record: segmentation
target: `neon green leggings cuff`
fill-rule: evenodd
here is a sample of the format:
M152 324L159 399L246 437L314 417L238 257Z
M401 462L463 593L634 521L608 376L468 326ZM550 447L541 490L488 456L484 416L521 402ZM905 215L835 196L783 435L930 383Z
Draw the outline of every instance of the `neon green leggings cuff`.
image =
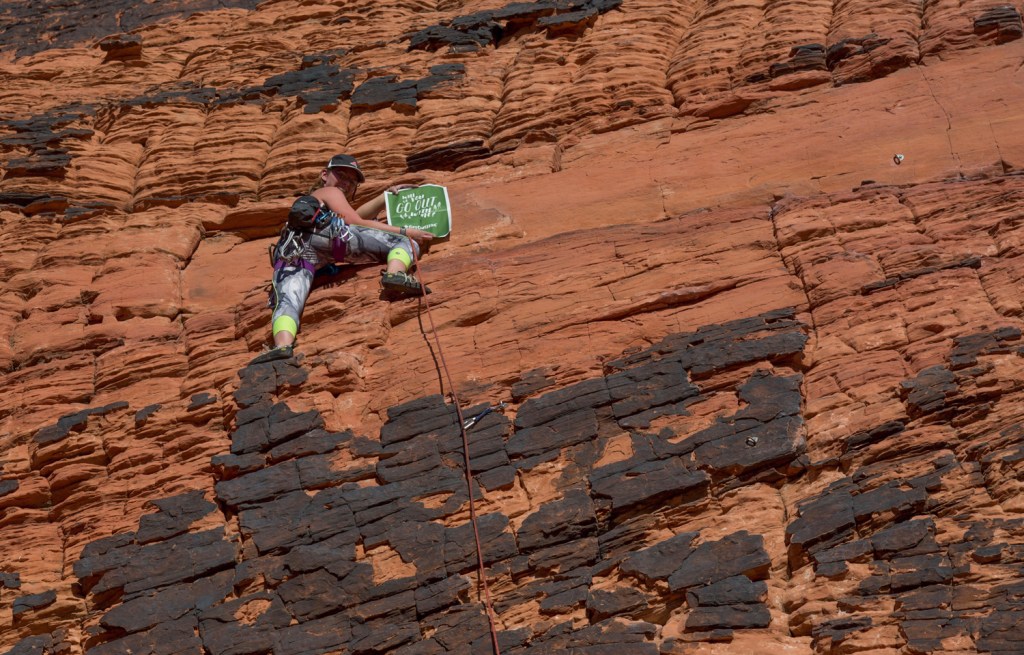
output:
M272 331L275 336L282 331L290 333L293 337L297 335L298 327L296 321L289 316L280 316L273 322Z
M404 249L398 248L394 248L388 253L387 260L389 263L393 260L397 259L404 263L407 270L411 266L412 260L409 254Z

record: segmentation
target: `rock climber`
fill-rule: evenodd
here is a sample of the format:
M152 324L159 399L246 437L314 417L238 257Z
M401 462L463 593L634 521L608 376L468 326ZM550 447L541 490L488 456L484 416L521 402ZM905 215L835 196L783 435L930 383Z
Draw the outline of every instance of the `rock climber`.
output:
M274 270L272 285L272 328L274 347L253 359L250 365L292 357L302 312L316 272L342 261L350 263L386 263L386 269L381 272L381 284L385 297L392 298L429 293L409 271L414 260L420 253L420 247L433 240L433 234L423 230L392 226L375 219L386 203L383 193L354 210L351 204L358 186L365 178L355 158L342 153L331 158L320 174L320 186L294 203L289 219L273 252ZM304 211L310 215L310 222L300 227L291 217ZM408 185L398 185L388 189L394 193Z

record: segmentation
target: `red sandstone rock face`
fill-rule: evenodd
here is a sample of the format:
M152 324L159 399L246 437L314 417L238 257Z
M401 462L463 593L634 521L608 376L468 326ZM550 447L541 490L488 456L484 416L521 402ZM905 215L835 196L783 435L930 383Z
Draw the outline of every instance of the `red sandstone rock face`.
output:
M1020 206L1024 197L1020 17L1017 7L982 3L730 3L591 0L568 3L436 2L125 3L117 9L3 3L0 100L0 476L0 653L488 653L459 429L423 306L378 299L375 267L353 267L313 292L304 315L298 360L243 368L268 340L267 253L291 197L307 189L330 154L355 154L368 176L360 201L397 182L446 184L454 203L455 233L423 260L434 326L467 417L505 400L470 431L475 504L502 653L954 653L1021 652L1022 442Z

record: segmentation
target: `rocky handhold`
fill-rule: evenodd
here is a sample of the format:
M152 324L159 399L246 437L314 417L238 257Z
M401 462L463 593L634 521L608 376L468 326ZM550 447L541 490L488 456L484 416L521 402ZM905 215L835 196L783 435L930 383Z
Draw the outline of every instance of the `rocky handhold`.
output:
M53 634L41 634L28 637L21 640L10 650L4 655L45 655L45 653L52 652L56 641Z
M552 33L560 34L570 30L576 31L583 27L589 25L599 14L597 7L590 6L579 10L548 16L544 16L537 21L538 26L546 28Z
M0 498L7 495L11 494L17 490L20 486L18 481L14 479L6 479L4 480L0 480Z
M14 3L9 10L12 22L5 30L5 39L17 49L19 57L41 52L49 48L66 48L90 42L115 32L119 29L131 30L163 20L175 18L185 19L197 12L209 11L221 8L253 8L256 3L252 0L202 0L186 3L174 1L155 6L151 5L140 6L129 2L116 2L102 8L86 5L69 4L47 0L44 4Z
M395 453L387 453L387 457L382 459L377 466L377 477L387 483L392 483L412 479L420 475L428 474L443 466L440 454L436 443L425 439L420 439L404 445Z
M156 589L213 573L235 563L236 547L224 539L223 529L216 529L192 534L186 534L148 545L135 544L131 534L119 535L104 542L97 542L83 549L81 558L74 563L73 569L83 591L100 597L112 592L122 593L125 600Z
M36 594L21 596L15 599L12 606L12 612L15 622L20 621L25 613L37 610L48 606L57 601L56 591L52 590Z
M192 396L188 407L188 411L193 411L200 408L217 402L217 397L212 394L204 392L205 393L196 394Z
M411 36L409 49L437 50L445 45L455 52L471 51L490 45L497 45L506 33L540 28L550 30L556 34L576 28L597 16L621 5L621 0L542 0L538 2L516 2L495 10L485 10L454 18L448 25L437 25L420 30Z
M260 469L233 479L218 482L215 487L218 500L232 507L239 507L256 504L302 490L302 486L296 462L292 459L279 464Z
M421 398L387 409L388 420L381 429L380 439L383 446L390 446L418 436L449 428L457 433L458 417L455 407L444 402L444 398L438 394Z
M556 652L569 653L576 652L599 653L629 653L633 655L658 655L659 651L658 646L650 641L658 629L655 625L641 621L631 621L620 618L612 618L594 624L579 630L560 633L555 629L549 638L534 640L534 647L542 652Z
M516 414L515 425L517 432L521 429L544 425L580 412L580 416L593 416L585 411L608 403L611 399L605 379L596 378L556 391L550 392L538 397L529 399L520 406ZM523 450L524 453L533 451Z
M974 20L974 30L976 34L983 35L993 34L994 41L998 44L1020 39L1024 33L1024 25L1019 11L1012 5L1003 5L988 9Z
M143 427L151 416L161 409L161 404L151 404L139 410L135 414L135 427L138 428Z
M1024 644L1024 637L1021 633L1020 623L1024 610L1021 606L1020 602L1010 589L1005 589L1008 593L1006 599L995 604L993 611L980 620L976 641L978 649L982 651L1008 655L1015 652L1019 652Z
M628 369L647 362L663 360L667 357L677 358L683 369L687 370L691 379L699 379L734 366L767 360L780 361L789 359L801 353L807 341L803 323L795 319L795 312L791 309L781 309L756 316L729 321L723 324L704 327L693 332L670 335L650 348L640 352L605 364L606 372Z
M816 648L826 649L824 652L829 652L838 647L853 634L868 630L873 624L871 617L846 617L824 621L814 627L812 632L813 642Z
M291 619L280 598L270 593L261 593L242 597L208 609L199 614L199 632L204 648L213 655L244 655L272 650L277 634L291 624Z
M934 366L926 369L913 379L905 381L900 384L900 392L907 405L909 414L914 418L935 414L943 415L949 411L948 402L958 391L955 374L944 366Z
M415 643L423 637L417 624L409 619L400 623L392 619L385 618L377 620L354 624L350 642L353 652L360 653L387 652L397 652L401 647Z
M517 403L522 401L553 384L554 380L550 375L550 370L542 368L524 372L518 381L512 384L511 390L512 400Z
M686 443L698 444L694 455L699 466L708 468L717 474L743 475L760 469L787 464L803 453L806 447L802 433L803 421L799 414L801 377L797 376L784 378L758 371L740 390L740 396L749 405L733 416L720 420L719 424L688 438Z
M901 284L906 281L926 276L934 275L940 272L962 268L979 269L983 263L980 257L970 256L960 260L938 265L927 266L909 271L902 272L894 276L866 284L860 288L861 295L867 295L882 290L891 288ZM861 181L862 185L875 184L872 180ZM902 162L903 155L896 154L893 158Z
M506 449L510 458L520 466L524 463L532 464L537 456L555 457L561 449L589 441L596 437L598 432L598 421L596 413L589 409L583 409L574 413L558 416L543 425L517 430L507 442Z
M599 539L592 537L585 537L574 541L561 543L533 551L528 556L514 562L519 563L525 561L526 569L531 569L547 574L556 573L561 574L597 564L600 554Z
M894 435L898 434L904 430L906 426L905 422L893 420L868 430L859 432L847 438L844 443L844 454L852 452L883 440Z
M482 140L473 140L443 146L409 154L406 159L406 168L411 172L427 170L453 171L464 164L474 161L488 158L493 154Z
M450 576L434 584L418 586L415 591L416 607L419 614L425 616L443 608L457 604L469 591L472 585L468 578L461 576Z
M150 501L160 511L140 517L136 541L141 544L168 539L187 532L192 523L216 510L216 505L206 499L202 491L193 491L173 497Z
M1006 548L1006 544L996 544L994 545L982 547L974 551L971 555L972 559L979 563L992 563L997 562L1001 559L1003 552Z
M949 356L950 368L955 371L976 365L980 356L1012 353L1017 347L1022 335L1021 328L1009 326L997 330L962 336L954 339L954 346Z
M586 606L588 616L592 622L596 622L619 615L629 615L643 610L648 607L648 597L638 590L628 587L620 587L613 590L591 590L586 598Z
M59 179L63 179L71 162L70 156L62 152L42 152L32 158L14 158L5 162L8 175L20 177L45 177ZM53 196L43 196L34 200L31 204L38 204L47 200L51 202L54 200Z
M873 33L858 37L847 37L831 45L826 54L826 62L836 84L861 83L889 75L914 64L918 52L916 43L902 35L883 36Z
M239 455L257 452L265 452L289 441L322 429L324 425L323 417L315 410L299 413L293 412L286 403L278 403L271 406L263 406L266 411L261 410L247 415L250 422L240 424L232 434L232 453Z
M546 590L546 596L541 602L540 607L541 613L552 615L561 615L573 613L578 608L584 606L588 599L588 584L583 584L561 591L553 589Z
M9 133L0 137L0 160L5 172L5 181L18 177L31 178L43 177L55 181L64 180L71 162L71 156L63 141L90 139L94 134L94 130L69 126L80 121L87 121L96 111L92 105L70 105L59 111L36 115L18 120L0 120L0 125ZM36 194L16 194L8 197L9 201L27 208L34 204L48 204L45 199L52 198L51 194ZM64 207L68 202L64 198Z
M789 53L789 61L772 64L769 68L769 76L774 78L798 72L812 70L826 70L825 45L816 43L794 46Z
M914 555L938 552L940 548L934 538L936 527L933 519L907 521L883 530L873 535L870 540L877 558L883 558L898 553L905 555Z
M767 595L767 585L763 580L753 581L745 575L739 575L724 579L706 586L692 588L687 591L687 603L692 607L705 607L763 603ZM718 627L739 627L739 626L722 626Z
M442 25L436 25L421 30L412 35L408 46L409 50L436 50L443 47L447 47L454 52L471 52L489 45L500 39L502 32L501 26L495 23L487 25L463 29L456 29Z
M275 463L288 459L309 457L333 452L344 446L352 444L355 436L349 431L338 433L332 433L320 428L315 428L295 438L276 445L268 451L269 463Z
M20 575L15 572L0 572L0 588L7 589L18 589L21 585Z
M617 470L622 467L611 467L609 472L598 470L591 476L590 483L595 499L608 499L613 515L650 503L655 503L666 498L674 498L681 502L692 502L706 495L709 485L709 476L703 471L690 469L682 458L669 459L642 463L625 470Z
M906 481L891 481L853 496L853 512L859 524L869 524L876 516L885 520L891 517L898 519L911 516L924 509L928 498L928 478Z
M282 655L304 655L308 653L327 652L340 650L351 640L351 622L343 615L330 615L322 618L295 624L277 631L274 636L274 653Z
M235 401L243 408L265 401L274 393L280 393L285 390L301 386L308 378L308 372L294 359L272 361L267 364L247 366L239 371L238 375L241 380L239 388L235 393Z
M229 596L232 590L233 572L223 571L210 577L204 577L194 582L188 582L157 591L151 594L141 596L116 606L102 617L101 622L105 627L120 630L130 634L144 631L162 625L170 624L187 615L203 611L221 602Z
M672 537L647 548L637 550L626 557L620 566L623 573L636 576L649 583L654 581L667 579L694 550L691 544L699 534L698 532L685 532Z
M48 445L62 440L73 432L80 432L86 428L89 418L93 416L102 416L129 408L128 402L120 401L96 408L91 408L63 416L53 425L40 429L34 436L34 442L42 446Z
M299 413L293 412L284 402L274 406L268 418L269 428L267 439L268 445L272 447L324 427L324 421L320 413L314 410Z
M417 99L416 80L397 81L397 76L371 78L355 89L352 98L353 109L361 111L371 111L396 105L400 108L404 107L415 110Z
M684 414L686 401L695 399L699 394L699 389L690 382L682 363L675 358L657 360L606 376L608 389L613 401L612 410L621 425L628 427L647 428L652 420L660 416Z
M740 604L724 606L700 607L692 611L686 618L686 630L696 632L707 632L718 629L743 629L766 628L771 624L771 615L767 607L762 604Z
M142 58L143 42L142 37L136 34L126 34L122 33L112 35L105 37L98 42L96 46L106 53L105 61L121 61L138 60Z
M889 583L892 590L897 592L932 584L941 584L950 582L953 577L953 570L947 558L943 555L920 555L909 557L897 557L890 560Z
M346 580L350 586L361 572L353 573L351 581L347 574L341 578L326 570L318 569L311 572L293 576L278 588L278 593L288 612L302 622L332 614L340 614L339 610L351 607L360 602L355 594L347 593Z
M870 561L873 552L870 540L857 540L825 549L818 549L812 548L816 575L828 578L840 578L848 571L847 563L854 562L862 563Z
M231 433L231 455L239 455L255 454L264 452L270 448L269 436L270 426L268 418L269 414L269 410L261 417L253 416L249 422L239 423L238 428Z
M288 97L298 97L302 104L304 113L314 114L336 108L340 102L352 97L355 86L354 81L358 71L341 69L333 62L333 57L327 57L315 62L304 62L301 69L284 73L267 78L261 86L247 88L243 93L244 96L264 95Z
M437 86L457 81L463 77L466 68L460 64L449 64L431 67L431 75L420 79L399 80L397 75L372 77L356 88L351 97L351 106L354 111L371 111L391 107L401 110L415 111L418 100L427 96ZM409 170L420 170L410 166Z
M754 580L763 579L767 574L771 561L765 549L763 536L741 531L719 540L706 542L697 547L668 578L668 584L673 591L685 590L695 586L712 584L740 574Z
M476 530L479 534L485 564L506 560L519 554L516 539L511 530L508 518L502 514L495 513L478 516ZM473 569L477 562L476 556L474 527L471 523L462 526L446 529L444 536L444 562L447 575L466 574Z
M562 499L548 503L526 518L515 534L520 550L527 552L543 547L574 540L592 533L597 526L597 522L592 501L587 493L580 489L570 489L564 495Z
M891 39L881 37L873 33L860 37L850 37L842 39L828 47L826 54L826 64L829 70L835 69L839 63L846 59L859 55L865 55L875 49L886 45Z

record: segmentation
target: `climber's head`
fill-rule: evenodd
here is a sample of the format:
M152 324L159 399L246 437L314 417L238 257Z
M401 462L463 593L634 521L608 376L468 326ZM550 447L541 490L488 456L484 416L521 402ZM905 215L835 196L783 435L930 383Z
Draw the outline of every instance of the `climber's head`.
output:
M332 157L327 164L325 168L329 170L342 169L347 169L353 171L359 183L365 182L365 178L359 167L358 163L355 158L349 155L339 154Z
M344 154L339 154L330 159L321 174L321 178L325 186L332 186L340 188L347 197L352 198L358 185L365 180L355 158Z

